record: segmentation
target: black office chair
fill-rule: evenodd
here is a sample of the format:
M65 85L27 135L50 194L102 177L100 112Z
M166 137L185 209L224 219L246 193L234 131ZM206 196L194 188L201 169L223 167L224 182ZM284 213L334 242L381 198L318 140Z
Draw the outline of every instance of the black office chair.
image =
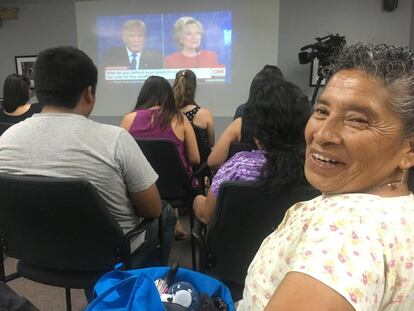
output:
M0 136L10 127L13 125L14 125L14 123L0 122Z
M65 288L67 310L71 309L70 288L92 288L98 278L108 271L113 270L115 264L122 262L127 270L130 266L130 239L143 231L150 225L151 220L146 220L142 222L133 230L125 236L118 224L109 213L93 186L87 181L82 179L33 176L11 175L0 174L0 195L1 199L0 214L0 247L7 256L18 259L17 272L6 277L4 272L3 253L0 251L0 280L7 282L21 276L36 282Z
M200 188L192 189L192 176L189 176L182 162L175 145L170 140L162 139L136 139L137 142L148 161L159 176L156 184L162 199L168 202L174 208L184 207L190 209L190 227L193 228L194 222L194 216L192 208L192 203L195 196L201 192ZM191 234L192 261L193 269L196 270L196 264L195 243L194 238Z
M201 235L197 227L192 231L200 244L200 261L199 270L220 280L230 288L234 301L241 299L248 267L262 242L282 221L286 211L296 202L310 200L321 193L308 185L298 185L282 192L268 193L259 182L233 181L228 181L221 184L217 198L216 215L206 230L205 235Z
M234 142L230 144L229 150L226 161L232 157L235 154L242 151L248 151L257 150L258 148L255 144L236 142Z
M211 184L212 178L212 172L210 168L207 164L208 157L211 152L211 146L207 146L204 142L203 133L205 130L193 124L192 126L194 130L198 148L200 155L200 164L192 167L199 183L203 190L205 190L205 178L208 178L209 184Z

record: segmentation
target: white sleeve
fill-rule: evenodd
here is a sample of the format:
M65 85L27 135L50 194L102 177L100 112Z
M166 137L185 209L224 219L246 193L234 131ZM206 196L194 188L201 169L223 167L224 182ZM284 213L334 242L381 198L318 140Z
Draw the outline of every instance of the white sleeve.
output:
M385 266L382 249L378 236L374 227L370 225L370 220L350 216L345 211L329 213L309 219L303 223L303 234L291 259L288 270L304 273L327 285L341 295L358 311L369 311L378 310L384 292L385 274L384 276Z

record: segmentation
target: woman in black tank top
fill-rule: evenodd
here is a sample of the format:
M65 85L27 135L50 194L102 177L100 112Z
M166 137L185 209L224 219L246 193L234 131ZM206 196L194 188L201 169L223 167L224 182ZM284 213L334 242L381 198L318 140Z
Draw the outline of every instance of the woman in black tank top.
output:
M195 101L196 81L196 76L192 70L181 70L176 73L176 78L173 85L174 96L177 109L184 113L192 125L195 132L200 155L201 162L205 162L207 159L212 147L214 144L214 126L213 119L210 112L205 108L200 107Z
M29 117L31 117L35 113L41 112L42 108L40 104L29 104L30 94L30 80L26 77L19 74L10 74L6 79L3 86L3 97L2 109L0 109L0 122L14 124L24 120Z

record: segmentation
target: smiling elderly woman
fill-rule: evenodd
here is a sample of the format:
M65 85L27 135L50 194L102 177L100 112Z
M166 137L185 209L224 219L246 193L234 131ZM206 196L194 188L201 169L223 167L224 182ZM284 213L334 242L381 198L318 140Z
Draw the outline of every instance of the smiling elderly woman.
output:
M290 209L276 231L265 239L249 268L242 300L237 310L301 310L314 311L341 310L346 311L387 310L414 310L414 198L409 188L414 157L414 56L408 49L382 45L369 45L357 44L344 49L331 69L332 76L316 104L304 132L307 144L305 167L305 174L309 182L324 194L308 202L298 203Z

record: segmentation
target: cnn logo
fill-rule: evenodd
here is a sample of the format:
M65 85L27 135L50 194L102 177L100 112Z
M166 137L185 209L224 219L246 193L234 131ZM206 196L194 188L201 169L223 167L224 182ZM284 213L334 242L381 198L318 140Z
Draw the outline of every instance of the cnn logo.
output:
M213 68L212 71L212 76L221 77L225 77L225 70L226 72L225 68Z

